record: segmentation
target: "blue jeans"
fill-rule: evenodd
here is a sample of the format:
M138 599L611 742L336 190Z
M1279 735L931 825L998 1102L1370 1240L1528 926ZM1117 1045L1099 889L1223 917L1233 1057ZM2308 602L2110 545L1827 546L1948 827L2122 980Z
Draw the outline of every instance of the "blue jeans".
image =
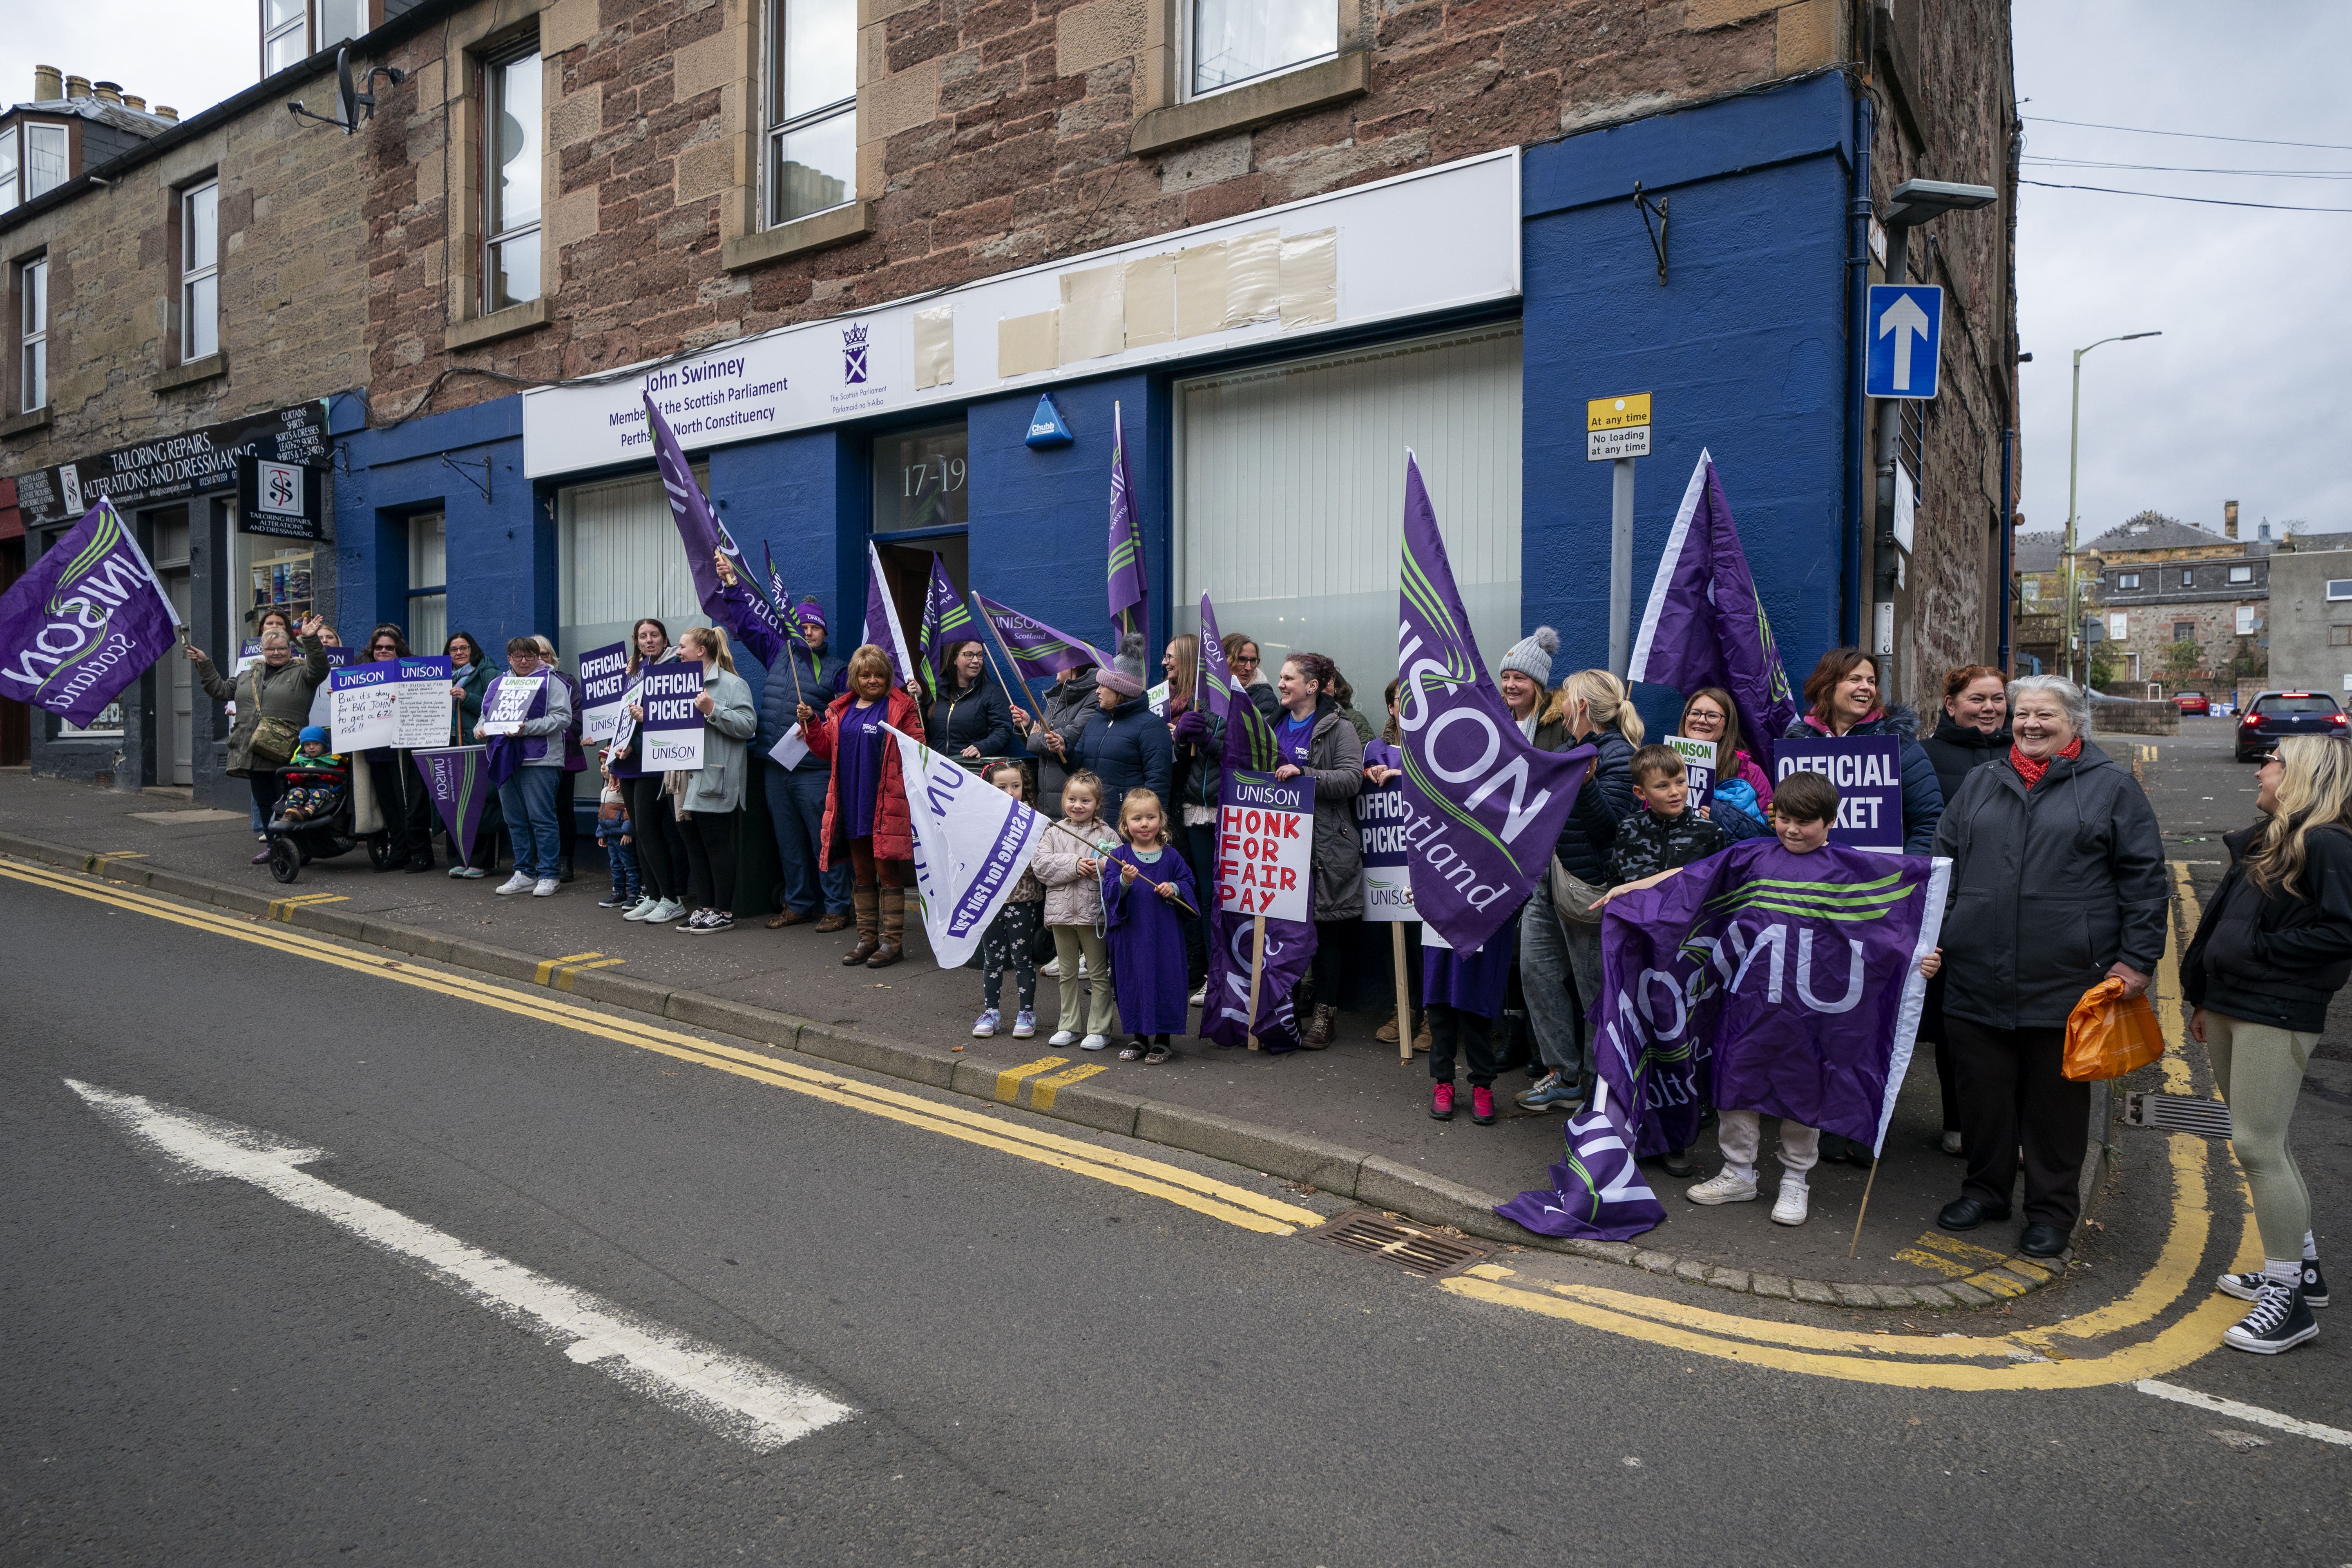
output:
M1539 1055L1545 1065L1572 1079L1582 1076L1584 1015L1601 990L1600 933L1597 928L1573 925L1566 934L1554 910L1548 873L1538 879L1519 918L1519 963L1522 989Z
M563 772L559 768L523 765L499 789L499 797L513 846L517 872L541 880L558 877L560 866L560 834L557 815L557 796Z
M821 903L825 913L848 914L853 910L851 867L845 855L828 869L818 870L825 802L831 775L828 769L785 770L772 764L765 768L765 794L782 865L786 907L809 916L817 913Z

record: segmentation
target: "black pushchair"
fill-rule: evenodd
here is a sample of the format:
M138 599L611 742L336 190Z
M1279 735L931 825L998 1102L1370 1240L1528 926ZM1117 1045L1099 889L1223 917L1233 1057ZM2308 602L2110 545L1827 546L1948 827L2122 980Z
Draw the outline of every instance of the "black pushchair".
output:
M346 762L347 781L341 802L329 815L289 824L273 818L263 826L272 876L278 883L292 883L299 878L301 867L316 859L327 859L344 855L365 841L372 864L378 870L389 869L396 851L375 807L368 766L355 756ZM291 779L316 773L297 762L274 770L282 788Z

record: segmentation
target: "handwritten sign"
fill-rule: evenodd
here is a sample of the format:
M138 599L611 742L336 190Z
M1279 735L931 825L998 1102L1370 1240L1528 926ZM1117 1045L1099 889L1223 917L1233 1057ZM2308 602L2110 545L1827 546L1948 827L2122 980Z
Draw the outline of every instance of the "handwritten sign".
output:
M1298 921L1309 921L1314 827L1312 781L1305 776L1279 782L1270 773L1237 771L1227 772L1220 802L1214 871L1220 911Z
M329 721L337 749L348 752L387 747L403 750L446 746L450 731L452 664L446 657L425 657L352 664L331 671L326 693L330 709Z

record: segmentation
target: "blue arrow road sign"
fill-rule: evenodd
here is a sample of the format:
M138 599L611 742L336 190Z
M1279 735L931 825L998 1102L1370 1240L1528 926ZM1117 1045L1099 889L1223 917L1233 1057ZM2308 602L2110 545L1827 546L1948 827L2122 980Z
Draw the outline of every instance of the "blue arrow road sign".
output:
M1868 293L1865 395L1877 398L1931 399L1937 396L1943 296L1940 286L1907 285L1871 285Z

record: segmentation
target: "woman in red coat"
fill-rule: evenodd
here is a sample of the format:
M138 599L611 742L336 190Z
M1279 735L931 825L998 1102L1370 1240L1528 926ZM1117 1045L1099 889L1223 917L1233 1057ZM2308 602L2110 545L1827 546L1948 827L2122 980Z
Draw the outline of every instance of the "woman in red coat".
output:
M883 728L886 723L918 740L923 735L920 710L909 694L891 684L892 668L887 653L868 644L857 649L846 665L849 691L831 701L822 716L804 702L796 709L803 738L814 755L833 764L824 817L820 869L846 853L852 865L858 942L841 962L877 969L895 964L904 956L905 890L913 881L911 826L898 752Z

